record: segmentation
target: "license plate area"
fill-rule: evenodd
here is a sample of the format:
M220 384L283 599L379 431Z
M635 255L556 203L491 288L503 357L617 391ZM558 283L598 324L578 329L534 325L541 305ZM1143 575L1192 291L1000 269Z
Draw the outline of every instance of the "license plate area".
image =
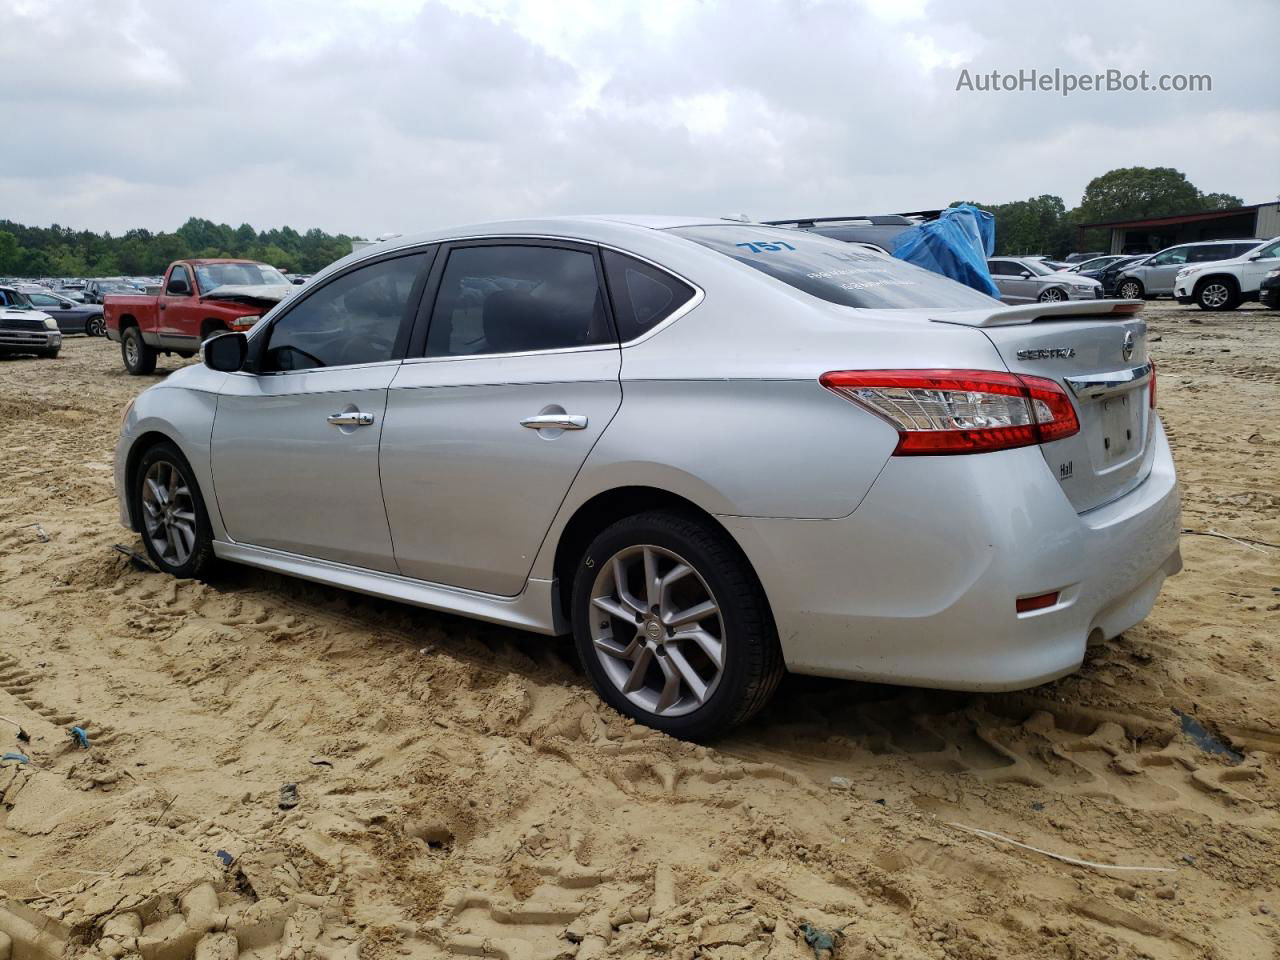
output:
M1106 470L1127 462L1142 452L1144 432L1143 423L1146 406L1146 387L1094 400L1094 428L1091 432L1091 445L1094 462L1100 470Z

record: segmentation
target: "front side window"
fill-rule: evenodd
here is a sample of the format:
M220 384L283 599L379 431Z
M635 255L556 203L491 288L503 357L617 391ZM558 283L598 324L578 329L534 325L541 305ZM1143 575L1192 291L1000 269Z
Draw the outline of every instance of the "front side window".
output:
M427 335L426 357L465 356L574 348L606 343L613 340L592 254L568 248L525 245L492 244L452 249L442 276Z
M354 270L324 285L294 306L271 326L261 366L262 372L291 371L387 361L394 358L396 342L402 329L408 324L417 305L412 295L416 284L430 257L426 252L375 263Z
M1152 266L1162 266L1186 263L1188 255L1188 248L1182 247L1168 250L1159 254L1148 261L1147 265Z
M39 306L51 306L55 307L59 305L61 301L51 295L37 294L31 294L30 299L33 304Z
M603 255L606 278L609 285L620 340L624 343L635 339L655 327L694 297L695 289L671 275L637 259L611 250L604 250Z
M907 263L809 232L747 225L718 225L675 227L670 231L725 255L772 278L825 301L849 307L888 309L930 307L961 309L989 308L999 302L956 281Z
M186 266L175 266L171 271L166 292L170 295L177 296L187 296L192 293L190 273Z
M989 269L993 276L1016 276L1024 269L1015 264L1008 261L989 261Z

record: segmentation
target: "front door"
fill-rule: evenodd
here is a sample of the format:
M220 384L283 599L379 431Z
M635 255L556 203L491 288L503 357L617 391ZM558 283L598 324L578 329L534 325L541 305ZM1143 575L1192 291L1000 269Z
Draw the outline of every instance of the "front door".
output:
M212 463L216 501L229 537L238 542L385 572L397 572L379 480L378 451L386 411L387 389L399 366L426 279L431 253L417 252L360 265L305 292L252 340L250 370L229 376L219 396L212 438Z
M438 269L438 291L422 343L401 366L390 389L382 440L381 467L384 499L402 575L507 597L521 593L540 545L580 467L621 404L620 357L594 249L555 241L509 241L454 244Z
M1030 302L1036 298L1038 284L1025 265L1015 260L996 259L988 262L992 278L1000 292L1002 301L1011 304ZM1024 273L1029 275L1023 278Z
M1187 263L1189 247L1176 247L1163 252L1147 261L1143 268L1135 272L1142 276L1145 292L1149 295L1172 295L1176 274Z
M175 264L171 268L161 295L157 298L158 320L158 342L152 345L182 352L194 352L199 346L198 336L189 332L199 327L199 302L195 292L195 280L189 265Z

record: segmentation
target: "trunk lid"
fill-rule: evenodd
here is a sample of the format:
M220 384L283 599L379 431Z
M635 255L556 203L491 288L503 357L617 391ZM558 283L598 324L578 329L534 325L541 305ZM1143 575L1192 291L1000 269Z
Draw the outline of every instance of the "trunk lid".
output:
M1123 496L1143 482L1150 470L1149 448L1156 421L1149 402L1151 368L1148 354L1146 322L1135 314L1140 304L1130 301L1100 301L1096 303L1039 304L951 316L937 320L979 327L992 343L1011 372L1049 378L1063 386L1074 405L1081 428L1076 435L1041 445L1041 452L1077 512L1090 510Z

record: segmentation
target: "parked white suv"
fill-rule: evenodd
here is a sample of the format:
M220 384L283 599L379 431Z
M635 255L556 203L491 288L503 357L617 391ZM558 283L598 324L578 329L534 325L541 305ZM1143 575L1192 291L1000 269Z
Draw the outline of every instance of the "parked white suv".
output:
M1262 281L1270 271L1280 265L1280 238L1275 238L1264 245L1245 254L1232 259L1192 265L1183 268L1176 275L1174 294L1179 303L1188 304L1194 302L1206 310L1232 310L1245 301L1258 300Z

